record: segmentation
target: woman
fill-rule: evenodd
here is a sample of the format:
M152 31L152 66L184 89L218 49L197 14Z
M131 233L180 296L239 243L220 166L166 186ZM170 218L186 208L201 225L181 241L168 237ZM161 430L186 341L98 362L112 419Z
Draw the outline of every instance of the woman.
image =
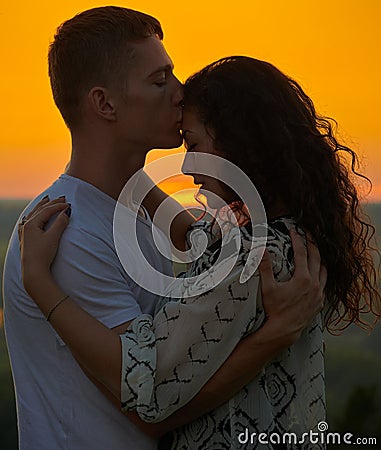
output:
M137 318L122 337L123 359L121 397L123 409L136 410L145 421L160 421L189 401L202 385L202 379L214 373L242 336L259 329L265 318L258 292L259 278L256 274L244 283L238 283L242 265L247 261L255 232L242 201L230 187L209 176L201 175L194 154L205 153L218 155L235 164L249 176L260 194L268 216L267 247L272 256L274 272L278 280L287 280L293 272L290 230L297 227L311 234L319 249L328 272L326 291L327 305L323 319L319 315L304 332L301 339L281 354L231 400L205 416L174 431L167 448L176 449L260 448L259 433L274 437L265 448L278 448L284 432L293 432L299 440L325 418L322 324L330 330L343 328L351 323L366 325L359 313L367 309L379 316L380 295L375 288L375 271L369 250L373 229L361 216L356 190L345 165L338 155L340 151L350 156L355 167L356 154L336 141L329 120L318 117L311 101L297 83L268 63L245 57L232 57L216 61L186 81L183 132L188 151L183 171L194 175L196 184L201 184L210 206L217 207L216 196L233 207L233 214L224 217L229 229L234 229L235 217L240 225L241 243L238 263L220 285L203 295L178 300L169 295L158 303L154 320L146 316ZM70 321L70 311L78 311L64 295L56 304L52 299L62 295L49 272L49 263L32 265L28 247L32 234L27 231L35 223L44 224L49 215L43 205L29 220L31 225L23 231L24 281L28 291L56 328L74 336L71 350L76 357L76 345L81 338L75 325L75 316ZM194 224L206 231L209 241L207 250L189 268L188 275L208 273L223 247L215 222ZM118 395L117 383L120 375L112 366L105 371L105 360L95 358L93 367L85 367L105 385ZM324 448L324 442L311 444L305 441L289 441L289 448ZM155 359L164 340L175 355ZM177 339L182 328L187 338ZM103 331L100 325L97 334L100 339ZM49 252L54 257L56 247ZM42 261L50 260L43 254Z

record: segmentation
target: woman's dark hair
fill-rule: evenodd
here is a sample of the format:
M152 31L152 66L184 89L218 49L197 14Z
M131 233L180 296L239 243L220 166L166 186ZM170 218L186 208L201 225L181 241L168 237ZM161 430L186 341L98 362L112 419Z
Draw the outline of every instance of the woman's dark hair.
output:
M353 176L361 177L371 184L370 180L356 171L358 160L354 151L338 142L334 135L331 119L318 116L311 100L297 83L269 63L244 56L235 56L222 59L209 65L189 78L185 83L184 100L186 108L193 108L213 137L216 150L246 172L255 185L263 201L266 211L270 211L274 204L282 204L304 230L309 231L317 245L328 272L325 321L328 330L342 330L350 324L355 323L365 328L369 326L362 314L371 312L380 317L380 295L377 289L377 276L372 251L378 258L380 253L371 246L375 230L361 210Z

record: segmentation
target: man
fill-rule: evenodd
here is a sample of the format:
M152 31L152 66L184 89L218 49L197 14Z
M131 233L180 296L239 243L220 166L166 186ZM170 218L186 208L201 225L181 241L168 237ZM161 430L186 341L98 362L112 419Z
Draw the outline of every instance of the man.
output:
M83 308L117 333L125 331L127 323L142 313L152 313L155 297L134 283L124 271L116 253L113 240L113 214L116 202L124 185L135 172L143 167L146 153L153 148L172 148L181 145L182 86L173 73L173 65L161 42L163 35L158 20L139 12L117 7L102 7L84 12L61 25L49 50L49 72L54 99L70 131L72 139L72 157L67 171L27 207L25 215L46 195L52 198L62 196L57 202L70 201L73 212L69 226L63 236L53 268L53 273L61 288ZM155 449L158 441L148 435L157 435L197 417L226 400L253 377L277 352L295 341L322 297L316 286L316 276L309 276L306 264L299 270L301 276L279 288L273 281L270 262L266 259L262 269L265 301L270 318L262 330L240 344L224 366L189 404L161 424L148 425L130 415L136 426L118 411L85 376L65 344L55 333L24 289L22 283L18 237L15 229L7 254L4 277L5 326L16 390L20 449L127 450ZM171 268L158 252L146 222L143 218L138 224L139 241L145 254L160 272L171 274ZM184 229L189 222L186 213L179 215L177 230ZM299 259L304 250L295 248ZM319 259L313 261L315 275ZM279 297L288 300L279 306ZM308 296L314 300L306 303Z

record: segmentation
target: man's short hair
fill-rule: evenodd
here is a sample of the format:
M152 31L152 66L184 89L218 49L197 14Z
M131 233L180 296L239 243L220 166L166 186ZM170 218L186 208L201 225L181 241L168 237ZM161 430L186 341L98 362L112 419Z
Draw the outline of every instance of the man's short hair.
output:
M127 51L127 44L135 42L154 35L163 40L163 31L158 20L146 14L126 8L111 6L90 9L80 13L59 26L49 49L48 58L50 81L54 100L67 126L71 129L80 124L80 106L82 97L93 87L99 85L104 86L122 70L122 64Z

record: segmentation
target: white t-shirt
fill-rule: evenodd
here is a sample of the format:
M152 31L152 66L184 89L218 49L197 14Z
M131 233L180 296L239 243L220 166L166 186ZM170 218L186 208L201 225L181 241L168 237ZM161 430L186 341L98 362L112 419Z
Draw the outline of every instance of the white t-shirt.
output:
M158 441L146 436L106 399L86 377L67 348L24 289L21 278L19 245L16 225L9 245L4 268L4 322L16 393L20 450L154 450ZM50 187L28 205L22 215L26 214L44 195L49 194L51 199L63 195L72 206L72 214L69 225L63 234L58 253L52 268L53 274L60 287L90 313L111 329L144 313L153 314L156 297L139 287L125 272L116 254L113 238L113 217L116 201L92 185L81 180L64 174ZM147 258L159 272L172 275L171 263L159 254L152 239L151 221L138 216L137 231L140 245Z

